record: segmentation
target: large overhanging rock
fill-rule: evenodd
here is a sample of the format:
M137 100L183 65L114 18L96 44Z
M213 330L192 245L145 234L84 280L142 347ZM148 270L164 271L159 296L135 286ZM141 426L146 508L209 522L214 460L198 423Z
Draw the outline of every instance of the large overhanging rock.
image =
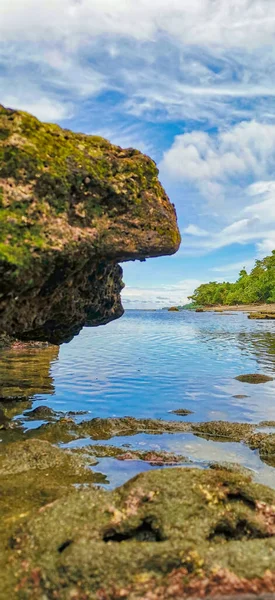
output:
M69 132L55 125L42 123L29 114L0 107L0 208L1 222L0 245L0 334L23 339L45 340L56 343L70 340L85 325L100 325L120 316L123 312L120 297L122 286L122 271L117 262L171 254L178 249L180 238L174 208L158 180L158 171L153 160L133 149L123 149L100 137Z

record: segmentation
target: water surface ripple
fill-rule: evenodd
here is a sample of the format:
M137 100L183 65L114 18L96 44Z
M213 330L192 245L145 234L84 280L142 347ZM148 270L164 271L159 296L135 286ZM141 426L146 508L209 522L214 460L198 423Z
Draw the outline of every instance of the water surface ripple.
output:
M58 411L89 411L83 418L125 416L170 419L183 419L170 412L183 407L194 412L185 419L194 421L223 420L258 423L263 420L275 420L275 381L259 385L249 385L235 380L235 376L246 373L263 373L275 377L275 322L249 320L245 314L197 313L186 311L175 313L164 311L127 311L122 318L103 327L85 329L70 343L61 346L58 358L53 355L50 369L49 382L37 390L35 384L29 393L34 399L33 406L46 405ZM187 455L199 466L210 460L234 460L255 470L259 479L275 486L274 469L261 463L257 453L239 444L222 443L201 440L190 434L181 434L152 436L143 434L130 439L130 443L140 449L140 443L148 448L157 447ZM120 483L139 470L151 468L145 465L130 466L112 459L101 459L98 468L106 472L113 485ZM2 352L0 356L0 375L2 382L9 371L9 355ZM31 389L31 374L27 375L26 387ZM21 368L17 378L24 383L24 374ZM112 440L107 443L125 443L125 439L119 438L119 442ZM35 423L25 422L26 427L35 427ZM16 386L16 372L13 368L14 385Z

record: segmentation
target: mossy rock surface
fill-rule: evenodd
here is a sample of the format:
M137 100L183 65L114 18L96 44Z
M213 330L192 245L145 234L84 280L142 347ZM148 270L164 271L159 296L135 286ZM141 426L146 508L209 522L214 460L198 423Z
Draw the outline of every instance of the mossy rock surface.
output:
M231 576L231 589L239 581L240 588L243 581L250 582L263 591L267 591L267 580L274 583L275 547L275 528L273 518L275 493L264 486L253 484L246 474L228 469L218 469L207 471L176 468L142 474L111 493L99 489L76 491L33 515L17 532L13 539L9 560L16 573L16 587L22 600L32 598L39 600L43 598L115 599L122 598L136 599L156 597L147 594L159 588L163 590L156 598L184 598L193 586L195 591L199 582L213 579L213 573ZM174 596L171 595L170 584L177 579L179 588L174 588Z
M117 262L174 253L179 246L180 238L174 209L158 180L158 171L154 161L134 149L123 149L98 136L90 136L61 129L56 125L42 123L27 113L0 107L0 272L2 280L0 333L24 339L50 340L54 343L69 339L85 324L96 325L121 315L122 309L119 296L122 286L120 269Z
M9 562L10 541L12 533L34 514L64 495L68 495L73 490L75 485L90 485L94 482L104 483L104 477L91 471L87 465L94 463L91 457L89 461L82 457L60 449L43 440L33 439L0 446L0 510L1 514L0 531L0 568L1 572L0 585L0 598L4 600L9 597L13 598L18 597L14 590L15 583L14 578L15 574L12 566Z

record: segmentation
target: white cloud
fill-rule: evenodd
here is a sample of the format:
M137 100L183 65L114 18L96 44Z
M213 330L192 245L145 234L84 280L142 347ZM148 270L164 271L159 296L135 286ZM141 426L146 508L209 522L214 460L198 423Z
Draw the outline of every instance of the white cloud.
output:
M196 131L176 136L173 145L164 155L161 165L162 170L177 180L191 181L198 185L203 194L205 184L210 183L222 186L239 178L252 176L258 178L262 178L269 175L273 175L273 170L275 154L275 125L265 124L252 121L248 122L242 122L228 129L220 131L217 135L211 135L202 131ZM205 194L209 194L208 187Z
M38 118L45 121L53 122L68 118L73 115L73 109L70 103L62 103L55 99L44 97L39 97L39 92L37 96L31 97L29 94L20 96L5 92L1 99L1 101L5 106L20 109L28 112L34 115Z
M192 4L187 0L172 0L168 5L166 0L156 0L150 3L145 0L103 0L99 3L88 0L42 0L39 4L34 0L25 0L24 6L20 0L10 0L8 5L2 1L0 7L1 32L4 38L16 39L19 31L23 33L23 39L39 39L49 35L49 29L56 40L62 37L69 42L71 34L75 35L74 42L82 43L81 37L84 33L96 35L107 33L133 37L140 40L153 39L159 31L164 30L180 41L194 45L206 45L213 44L224 45L229 48L236 47L256 46L273 43L274 37L275 6L272 0L231 0L229 4L227 0L193 0Z
M259 257L264 257L271 254L272 251L275 250L275 230L270 236L257 243L257 248Z
M208 232L205 230L195 225L190 224L187 228L183 229L183 234L187 234L198 237L203 237L208 236Z
M86 132L95 135L99 135L109 140L114 144L118 145L125 148L133 147L148 155L153 155L155 149L151 139L150 141L150 134L140 126L132 125L126 126L123 124L112 125L108 126L104 125L97 129L95 128L90 132Z
M211 271L219 273L223 273L224 278L226 278L226 274L229 272L238 272L244 267L249 271L253 266L255 261L254 260L249 258L250 259L245 259L242 261L240 261L215 267L212 268Z
M275 151L275 125L251 121L240 123L229 128L225 128L213 134L197 131L180 135L176 137L170 149L166 152L160 165L162 176L166 174L173 180L178 181L187 186L182 194L188 196L188 189L196 190L195 199L196 205L191 208L197 216L197 222L190 223L183 231L182 254L197 254L207 252L234 244L257 244L258 252L263 253L266 248L270 249L273 243L275 227L275 188L274 173ZM208 223L208 232L204 223Z
M41 81L41 93L45 83L55 88L55 93L62 96L67 89L76 105L79 98L90 97L106 89L119 91L127 97L123 109L134 115L151 118L155 110L155 118L187 119L220 123L263 113L269 121L274 119L275 87L273 73L275 54L275 5L273 0L205 0L157 0L100 0L46 0L11 0L7 3L0 0L0 54L5 56L4 63L13 66L7 72L7 77L12 77L16 89L19 70L25 75L26 86L35 81Z
M187 280L180 281L176 284L168 286L169 285L161 285L157 287L130 287L126 286L122 292L122 301L125 308L161 308L165 306L184 304L188 302L188 296L193 293L194 289L203 282L197 279L185 279Z

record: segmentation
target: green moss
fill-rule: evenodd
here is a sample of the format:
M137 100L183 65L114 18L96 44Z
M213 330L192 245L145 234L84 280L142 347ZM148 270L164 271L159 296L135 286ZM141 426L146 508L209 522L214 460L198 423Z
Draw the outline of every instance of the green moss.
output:
M7 597L8 593L13 597L15 583L13 566L9 561L10 538L12 531L16 531L21 524L46 505L50 504L69 492L77 484L86 484L96 482L104 483L104 478L99 474L94 474L86 468L86 464L81 458L54 447L47 442L38 440L11 443L0 451L0 510L1 514L0 533L0 566L1 570L0 587L0 597Z
M236 441L238 442L243 440L252 433L254 428L253 425L245 423L235 423L224 421L208 421L210 422L196 423L192 424L192 431L197 435L202 435L206 437L215 438L224 438L227 440Z
M7 139L10 135L10 131L9 129L4 127L0 127L0 140L2 140L2 141Z
M12 145L10 146L3 146L0 150L0 178L13 178L16 182L25 181L31 181L36 177L41 163L32 146L25 146L23 149Z

